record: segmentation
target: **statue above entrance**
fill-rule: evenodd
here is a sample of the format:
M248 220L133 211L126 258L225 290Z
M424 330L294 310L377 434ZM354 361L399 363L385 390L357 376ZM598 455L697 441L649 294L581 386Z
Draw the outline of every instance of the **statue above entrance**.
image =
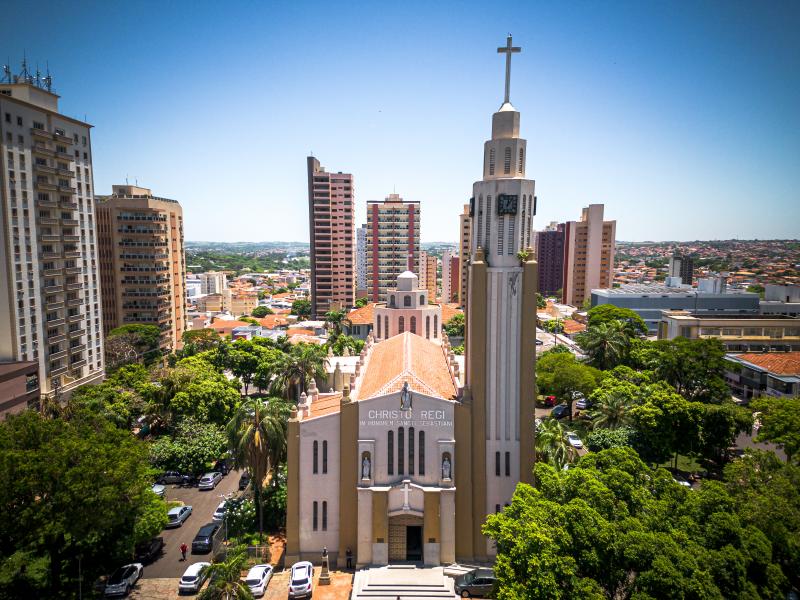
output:
M400 410L412 410L412 394L409 388L408 381L405 381L401 392L401 399Z

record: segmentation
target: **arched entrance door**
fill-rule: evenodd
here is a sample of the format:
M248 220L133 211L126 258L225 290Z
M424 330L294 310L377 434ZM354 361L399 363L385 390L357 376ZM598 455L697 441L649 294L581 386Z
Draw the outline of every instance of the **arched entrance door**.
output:
M419 562L423 561L423 518L415 515L398 515L389 518L389 563L406 561Z

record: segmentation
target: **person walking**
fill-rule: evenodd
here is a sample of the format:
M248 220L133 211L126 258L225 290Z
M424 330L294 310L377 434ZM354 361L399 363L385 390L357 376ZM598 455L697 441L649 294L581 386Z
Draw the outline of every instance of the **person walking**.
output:
M346 568L351 570L352 566L352 552L350 547L347 547L346 552Z
M181 557L181 561L185 561L186 560L186 556L188 549L188 547L185 542L183 543L182 543L180 547Z

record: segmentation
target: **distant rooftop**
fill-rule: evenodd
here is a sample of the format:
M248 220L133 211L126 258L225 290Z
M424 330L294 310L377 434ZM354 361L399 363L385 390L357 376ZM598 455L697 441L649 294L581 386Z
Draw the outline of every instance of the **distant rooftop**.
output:
M685 287L669 287L663 284L647 283L626 283L614 288L609 288L591 289L592 293L598 293L602 295L648 294L657 295L662 295L683 296L692 297L696 294L705 295L711 295L712 292L706 292L697 288ZM728 287L725 292L714 292L719 295L742 294L753 295L757 294L739 290Z

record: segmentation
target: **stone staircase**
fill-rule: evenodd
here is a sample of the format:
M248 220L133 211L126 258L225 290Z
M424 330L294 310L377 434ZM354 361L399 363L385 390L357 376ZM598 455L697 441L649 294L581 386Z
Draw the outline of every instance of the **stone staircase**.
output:
M365 569L357 572L354 579L351 600L369 599L374 600L451 599L456 598L453 580L445 575L443 567L425 568L418 568L412 565L393 565L391 566Z

